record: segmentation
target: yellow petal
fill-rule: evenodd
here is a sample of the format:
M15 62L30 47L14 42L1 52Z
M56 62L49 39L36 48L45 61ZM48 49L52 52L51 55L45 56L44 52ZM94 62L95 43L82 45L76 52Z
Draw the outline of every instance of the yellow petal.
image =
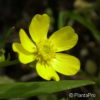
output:
M70 49L75 46L78 40L78 35L76 34L75 33L72 27L68 26L64 27L59 30L55 32L51 35L50 39L49 39L54 46L54 47L56 50L56 52L63 51Z
M46 14L41 15L37 14L33 17L33 18L29 27L29 31L31 36L33 40L37 43L47 38L48 28L49 30L50 19L48 15Z
M20 62L24 64L27 64L33 62L35 60L35 56L33 55L31 55L19 54L19 58L18 56Z
M59 81L60 80L58 74L54 71L52 67L46 64L41 64L39 61L36 66L37 73L44 79L47 80L55 79L53 80Z
M13 43L12 45L13 51L17 52L19 55L19 59L21 63L26 64L31 62L35 60L35 55L25 50L20 43Z
M53 68L58 72L65 75L75 75L80 69L80 62L76 57L66 54L60 53L56 53L56 58L52 59L51 63Z
M21 43L24 49L30 52L34 52L35 48L36 48L34 44L29 38L23 29L20 29L20 30L19 34Z

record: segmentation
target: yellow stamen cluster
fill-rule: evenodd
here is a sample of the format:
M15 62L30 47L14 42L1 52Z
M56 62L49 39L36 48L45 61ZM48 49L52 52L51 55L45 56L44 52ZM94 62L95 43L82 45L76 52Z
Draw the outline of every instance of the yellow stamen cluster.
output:
M55 57L55 52L53 48L53 44L52 46L51 43L47 40L40 42L37 44L37 58L36 59L40 61L48 63L48 61Z

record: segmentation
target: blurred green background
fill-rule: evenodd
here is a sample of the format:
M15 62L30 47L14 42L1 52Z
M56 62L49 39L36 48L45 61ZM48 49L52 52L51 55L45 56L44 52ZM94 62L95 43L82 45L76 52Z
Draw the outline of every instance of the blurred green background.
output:
M73 55L79 58L81 62L81 68L80 72L75 75L76 76L68 77L61 75L61 80L91 80L96 82L96 84L94 85L85 86L80 88L72 89L57 93L49 95L35 96L28 98L8 99L11 100L100 100L100 0L0 0L0 83L7 82L11 82L11 83L20 81L22 82L39 81L43 81L43 79L42 79L38 76L33 68L33 64L26 65L20 64L18 60L15 59L17 59L17 55L13 52L11 46L12 42L17 41L19 41L19 38L18 33L20 28L24 28L28 34L28 27L33 16L38 13L40 14L47 13L51 18L51 24L49 32L49 36L55 31L64 26L69 25L73 27L78 35L79 35L79 39L78 43L74 48L70 50L65 52ZM92 98L80 98L74 97L76 98L71 98L69 97L69 93L84 93L82 94L91 93L96 94L96 98L90 97Z

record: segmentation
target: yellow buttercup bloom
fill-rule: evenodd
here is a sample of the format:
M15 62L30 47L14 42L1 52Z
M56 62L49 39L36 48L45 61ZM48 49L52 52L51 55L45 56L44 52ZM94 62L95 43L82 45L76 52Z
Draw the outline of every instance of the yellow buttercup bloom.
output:
M46 14L41 15L37 14L33 17L33 18L30 24L29 28L29 32L32 39L29 38L23 29L20 29L19 33L20 41L22 43L13 43L12 46L13 50L18 53L18 56L21 63L25 64L35 61L33 60L37 60L36 69L37 72L43 79L48 80L53 79L57 81L61 80L60 79L57 73L57 72L66 75L73 75L77 73L79 71L80 67L80 61L75 57L68 54L60 53L58 53L70 49L75 46L78 40L78 36L75 32L72 27L68 26L66 26L55 32L48 38L47 35L49 28L50 23L50 19L48 15Z

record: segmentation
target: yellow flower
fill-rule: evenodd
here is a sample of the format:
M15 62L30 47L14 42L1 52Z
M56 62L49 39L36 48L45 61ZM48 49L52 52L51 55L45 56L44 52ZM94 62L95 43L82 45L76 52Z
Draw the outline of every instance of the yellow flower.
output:
M25 64L35 61L33 60L37 60L36 68L37 72L43 79L48 80L53 79L57 81L61 80L60 79L57 73L58 72L65 75L73 75L77 73L79 71L80 67L80 62L76 57L66 54L62 53L58 53L70 49L75 46L78 40L78 36L75 32L72 27L68 26L66 26L55 32L48 38L47 35L50 23L50 19L48 15L46 14L41 15L37 14L33 17L33 18L30 24L29 28L29 32L32 39L32 40L29 38L23 29L20 29L19 33L20 41L22 43L13 43L12 46L13 50L18 53L18 56L21 63Z

